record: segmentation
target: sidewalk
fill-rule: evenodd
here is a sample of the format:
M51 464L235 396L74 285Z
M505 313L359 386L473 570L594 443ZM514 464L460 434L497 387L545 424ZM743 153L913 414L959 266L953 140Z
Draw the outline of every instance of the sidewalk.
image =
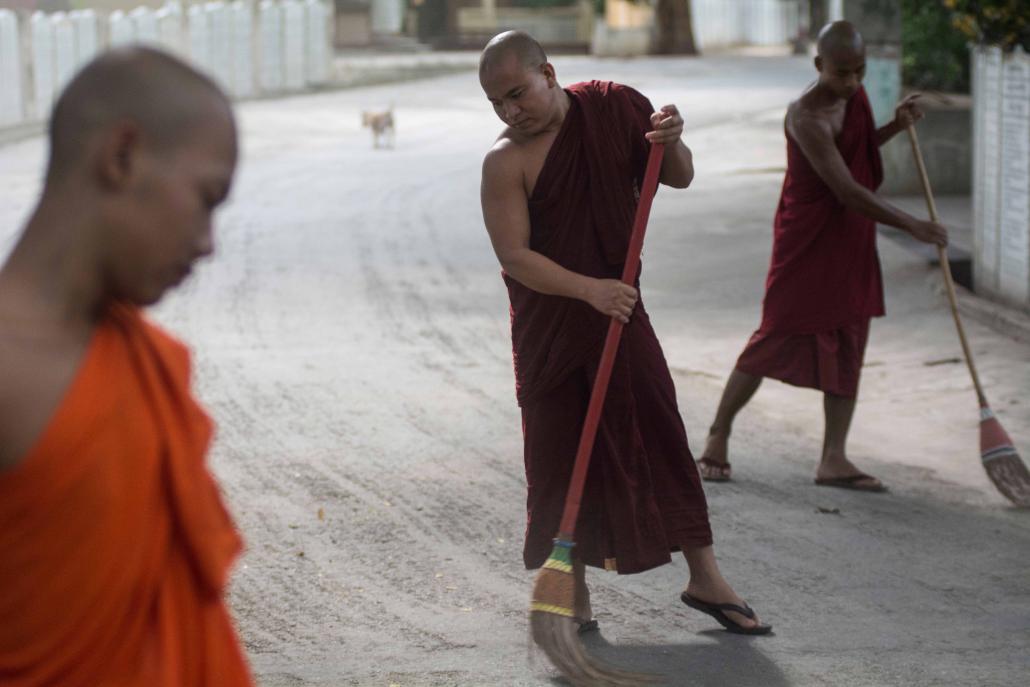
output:
M475 51L382 52L369 50L363 51L352 50L335 53L332 68L332 81L326 88L354 87L380 84L421 78L458 72L475 70L478 66L479 53Z
M972 197L967 195L961 196L936 196L935 201L942 222L948 227L950 241L948 253L956 288L961 315L975 320L1004 335L1030 345L1030 315L1009 306L1001 304L975 294L971 289L972 275L973 236L972 221ZM917 241L897 229L880 225L879 229L882 236L900 245L934 265L938 263L937 251L935 247ZM923 196L890 196L888 200L910 214L920 218L929 216ZM935 270L926 278L932 290L943 297L944 288L941 274Z

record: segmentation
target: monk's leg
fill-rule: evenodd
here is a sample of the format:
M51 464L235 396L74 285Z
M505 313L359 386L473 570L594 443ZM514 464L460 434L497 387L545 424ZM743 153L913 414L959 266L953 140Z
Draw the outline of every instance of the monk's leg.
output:
M682 546L690 572L690 579L685 592L699 601L716 604L729 603L741 606L746 604L723 577L716 560L713 546L709 545L702 547ZM726 611L725 614L732 620L744 628L751 628L761 624L757 614L753 619L732 611Z
M824 443L821 459L816 475L818 479L846 478L862 473L846 456L845 445L857 399L853 397L846 397L825 393L824 398L825 428ZM856 488L869 487L874 488L881 483L874 476L855 481Z
M700 470L703 479L726 479L729 475L728 467L721 467L716 464L728 462L728 442L733 422L738 412L743 408L756 392L762 381L761 377L746 373L738 369L734 369L730 376L720 401L715 419L710 429L705 448L701 458Z
M580 561L574 558L573 561L573 572L575 583L575 590L574 611L575 619L579 622L586 622L593 619L593 614L590 602L590 594L585 579L586 566Z

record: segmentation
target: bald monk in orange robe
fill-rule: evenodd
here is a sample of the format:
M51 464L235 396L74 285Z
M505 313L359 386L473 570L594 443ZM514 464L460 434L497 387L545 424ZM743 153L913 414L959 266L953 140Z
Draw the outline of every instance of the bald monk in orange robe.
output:
M212 212L228 194L237 156L235 126L229 103L214 84L178 60L151 49L129 48L101 55L76 76L56 103L50 123L50 156L43 194L0 274L0 684L6 687L246 687L253 683L223 597L229 569L242 544L204 461L214 427L189 390L189 356L183 345L146 320L141 310L187 276L194 261L212 252Z
M824 392L825 434L823 450L815 479L817 485L871 491L885 491L880 480L859 470L845 455L845 442L856 402L860 374L871 318L884 315L882 280L876 245L876 221L900 228L921 241L945 245L948 236L944 226L912 217L879 198L875 192L883 178L879 147L923 116L911 96L898 107L894 122L876 129L868 99L861 83L865 68L865 51L861 36L849 22L830 23L820 32L815 66L820 76L789 108L785 119L788 167L775 220L773 253L768 275L761 324L748 343L728 381L699 464L704 480L727 481L732 473L728 459L728 441L733 420L766 377Z

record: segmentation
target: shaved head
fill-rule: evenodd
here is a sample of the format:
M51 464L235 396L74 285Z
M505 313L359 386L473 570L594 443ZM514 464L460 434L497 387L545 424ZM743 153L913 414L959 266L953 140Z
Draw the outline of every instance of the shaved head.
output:
M481 79L485 73L506 62L509 57L514 56L523 68L529 70L535 69L547 63L547 56L540 44L532 36L522 31L507 31L496 36L490 40L482 52L480 61L479 72Z
M91 62L78 73L64 90L55 104L49 125L50 157L47 172L47 182L58 181L83 160L90 142L95 135L121 122L130 121L138 127L143 144L157 152L170 152L186 143L207 118L222 116L232 117L227 98L213 81L178 59L156 49L135 46L106 52Z
M837 21L826 25L819 33L817 43L817 54L821 57L835 61L852 57L863 55L865 48L863 38L854 25L846 21Z

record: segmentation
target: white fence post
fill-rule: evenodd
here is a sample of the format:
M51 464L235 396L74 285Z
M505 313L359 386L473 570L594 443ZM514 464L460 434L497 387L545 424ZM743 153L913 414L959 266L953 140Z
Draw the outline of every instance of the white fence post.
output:
M158 30L157 23L154 11L146 7L137 7L131 11L129 15L132 25L133 41L152 46L158 45Z
M253 95L255 87L253 49L254 45L253 36L253 13L250 5L239 0L229 5L229 27L231 35L232 65L232 94L237 97L247 97Z
M304 42L305 34L303 6L295 0L283 0L282 5L283 10L284 40L283 44L284 52L284 71L285 87L289 90L301 90L305 84L305 49Z
M330 14L326 5L322 0L307 0L305 4L305 42L307 50L306 58L307 82L314 85L326 83L329 79L330 33Z
M155 20L157 27L157 41L164 49L180 57L188 56L188 51L184 43L184 20L181 6L177 3L169 3L155 12Z
M71 79L77 68L77 56L74 24L68 16L63 11L49 15L53 27L54 47L54 94L56 98Z
M187 44L189 56L195 67L206 72L210 72L210 57L209 20L208 14L202 6L194 5L188 8L187 17Z
M1002 93L1001 122L1002 145L1001 149L1000 220L999 225L1000 239L999 286L1002 297L1030 310L1030 57L1018 46L1013 52L1005 56L1002 63L1001 89Z
M232 63L233 53L231 43L232 37L229 12L225 4L221 2L214 2L203 5L208 17L209 39L209 71L215 78L226 92L233 92L233 67Z
M999 47L973 48L974 157L973 202L974 236L974 276L976 290L1030 311L1030 57L1019 48L1006 56Z
M16 124L25 119L25 109L22 74L21 45L17 17L13 12L0 8L0 126Z
M132 43L135 39L133 24L131 20L122 10L117 10L108 15L108 46L112 48L121 45Z
M99 51L100 45L98 17L93 10L76 10L69 15L74 27L75 35L75 53L76 69L80 68L92 59Z
M35 118L41 120L47 117L54 98L55 89L54 78L54 35L53 26L46 14L36 11L31 17L31 46L34 95L33 101L34 107L33 114Z
M281 90L283 86L284 75L283 52L283 34L282 9L280 5L272 0L262 0L259 7L260 64L259 81L262 92L269 93Z

